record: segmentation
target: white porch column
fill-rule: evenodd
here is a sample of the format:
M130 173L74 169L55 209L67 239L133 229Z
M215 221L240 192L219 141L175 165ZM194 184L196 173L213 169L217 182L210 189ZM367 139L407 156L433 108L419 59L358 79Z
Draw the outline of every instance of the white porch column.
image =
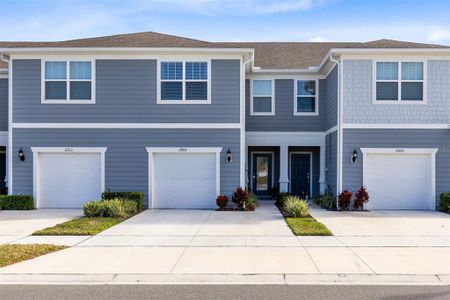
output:
M319 178L320 192L321 194L325 193L326 185L325 168L325 159L326 161L325 154L325 138L324 136L323 142L320 146L320 173Z
M288 192L289 190L289 168L288 163L289 165L288 152L288 145L280 145L280 173L279 184L280 192Z

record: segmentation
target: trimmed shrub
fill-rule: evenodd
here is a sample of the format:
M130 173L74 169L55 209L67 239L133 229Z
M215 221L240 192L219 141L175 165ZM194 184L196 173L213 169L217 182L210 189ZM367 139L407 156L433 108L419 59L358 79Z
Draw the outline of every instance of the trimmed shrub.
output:
M450 214L450 192L445 192L447 193L441 193L440 198L439 207L440 211L447 212L449 212Z
M34 209L34 203L33 196L29 195L0 195L0 209L5 210L30 210Z
M248 200L245 208L247 209L245 210L253 211L255 210L258 204L258 201L256 196L253 192L249 192Z
M113 192L107 191L109 192L103 192L102 195L102 200L114 199L121 198L119 199L130 200L135 201L137 205L137 210L142 212L143 208L144 198L144 193L140 192Z
M322 208L329 209L329 210L337 208L336 207L336 200L334 196L330 194L320 194L322 195L318 195L315 199L315 203L319 205Z
M287 197L291 196L293 195L288 192L280 192L282 193L277 193L275 197L275 201L277 205L281 205L282 206Z
M112 199L96 201L86 202L83 207L85 217L91 218L95 217L116 218L128 218L137 213L137 205L135 201L131 200L116 198L117 199Z
M232 198L232 202L240 208L244 208L246 204L248 201L248 195L249 195L248 191L240 187L239 186L233 194Z
M338 196L338 205L341 210L347 210L350 206L350 205L352 198L353 195L351 191L345 190Z
M353 203L353 208L356 209L364 209L364 204L368 202L369 200L369 195L365 187L364 186L360 186L362 187L355 193L355 199Z
M216 203L219 208L225 208L228 202L229 201L228 196L224 195L218 195L216 199Z
M304 200L296 196L288 196L284 202L284 209L287 214L291 217L297 218L302 217L307 217L309 214L309 207L308 203Z

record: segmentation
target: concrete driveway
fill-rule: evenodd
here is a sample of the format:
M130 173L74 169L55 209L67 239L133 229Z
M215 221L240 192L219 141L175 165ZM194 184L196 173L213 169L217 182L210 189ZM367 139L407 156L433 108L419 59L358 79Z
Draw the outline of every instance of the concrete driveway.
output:
M146 211L126 221L80 243L73 247L0 269L0 275L27 274L39 274L122 275L162 275L181 276L192 275L299 274L322 275L332 274L398 275L446 275L450 275L450 264L443 263L450 260L450 237L446 237L447 215L436 214L437 221L433 221L435 213L417 212L418 229L409 224L416 215L397 213L403 221L396 220L395 215L374 213L364 214L333 212L312 209L312 214L332 229L337 235L330 237L294 237L273 203L263 203L257 212L223 212L192 210L174 210ZM433 231L435 240L427 240L425 229ZM396 230L404 236L393 236L392 230ZM371 234L371 236L358 236L358 234ZM360 229L366 227L366 233Z
M78 209L38 209L36 210L14 210L10 211L6 210L0 210L0 244L16 241L30 235L34 232L72 219L83 215L82 210Z

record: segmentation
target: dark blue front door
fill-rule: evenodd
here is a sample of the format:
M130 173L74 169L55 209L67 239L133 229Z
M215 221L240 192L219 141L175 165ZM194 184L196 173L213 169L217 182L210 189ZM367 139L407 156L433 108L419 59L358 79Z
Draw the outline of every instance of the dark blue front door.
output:
M253 153L252 170L252 189L255 194L259 196L266 196L269 194L269 190L272 186L272 154L268 153Z
M310 154L298 153L291 153L291 193L295 195L299 196L305 199L311 197L310 184L311 176L310 172L311 168L311 158Z

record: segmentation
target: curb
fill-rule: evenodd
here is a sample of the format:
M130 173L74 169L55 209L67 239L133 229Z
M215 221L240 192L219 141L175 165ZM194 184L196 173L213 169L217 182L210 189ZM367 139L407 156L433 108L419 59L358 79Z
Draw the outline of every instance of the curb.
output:
M224 284L255 285L263 284L286 285L445 285L450 285L450 274L422 275L408 275L404 274L388 275L378 275L370 274L366 275L356 274L269 274L262 275L256 274L225 275L217 274L210 275L200 274L196 275L178 274L107 274L0 274L0 285L11 285L15 284L38 285L44 284L53 285L102 285L109 284L113 285L128 284L167 285L195 285L199 284L204 285Z

